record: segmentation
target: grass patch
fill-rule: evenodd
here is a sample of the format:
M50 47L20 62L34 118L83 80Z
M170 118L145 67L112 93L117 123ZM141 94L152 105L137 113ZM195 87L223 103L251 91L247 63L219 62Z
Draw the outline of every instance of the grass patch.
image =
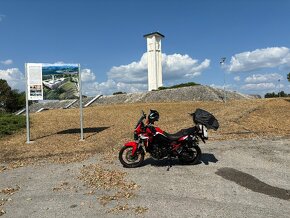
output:
M159 87L158 90L175 89L177 88L188 87L195 86L200 85L200 84L192 82L187 82L189 83L183 83L167 87Z
M0 138L1 138L7 135L10 135L18 131L26 126L25 117L23 116L19 116L11 114L1 113L0 114Z

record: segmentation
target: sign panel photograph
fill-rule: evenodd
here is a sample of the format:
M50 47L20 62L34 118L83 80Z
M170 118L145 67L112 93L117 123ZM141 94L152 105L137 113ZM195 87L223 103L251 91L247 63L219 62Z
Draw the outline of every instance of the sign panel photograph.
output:
M42 64L42 74L43 94L45 100L54 100L75 99L79 99L79 68L78 64Z

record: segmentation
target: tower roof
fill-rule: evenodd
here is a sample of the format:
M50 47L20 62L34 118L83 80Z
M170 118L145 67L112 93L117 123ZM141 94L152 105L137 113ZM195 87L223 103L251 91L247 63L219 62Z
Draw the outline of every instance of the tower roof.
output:
M145 37L146 38L150 36L155 35L159 36L163 38L166 37L164 35L158 32L151 32L153 33L146 34L142 37Z

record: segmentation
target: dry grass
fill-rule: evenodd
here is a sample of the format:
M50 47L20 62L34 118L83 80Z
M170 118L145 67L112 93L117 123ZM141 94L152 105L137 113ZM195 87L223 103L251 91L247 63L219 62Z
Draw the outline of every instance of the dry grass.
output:
M188 113L194 112L196 108L201 108L209 111L215 115L220 123L220 129L216 132L211 130L209 133L210 140L221 140L260 137L289 136L290 130L290 98L286 99L274 99L244 100L230 101L225 104L220 102L191 102L136 104L117 105L97 106L84 109L85 141L79 141L81 134L76 132L80 125L79 109L55 110L46 111L39 113L31 114L31 139L35 143L26 144L26 136L25 132L19 133L15 135L2 138L0 142L0 163L9 163L8 168L13 168L22 166L28 163L33 163L37 160L50 160L58 162L64 162L81 161L97 153L119 148L125 141L132 140L132 133L136 122L141 114L141 110L147 112L151 108L157 109L160 113L160 121L156 124L167 132L175 132L182 128L189 128L192 124L192 120ZM4 166L0 166L1 171L5 170ZM114 154L118 152L113 150Z
M91 164L91 165L84 167L81 171L81 175L79 179L83 180L88 187L96 189L103 189L108 191L112 189L113 188L119 190L127 191L134 190L138 187L136 183L132 182L129 182L125 181L125 177L126 173L115 170L111 170L105 169L101 166L97 164L95 165Z
M110 170L105 168L98 164L91 164L91 165L83 167L81 174L78 178L83 181L86 186L93 189L90 193L94 193L95 189L104 190L108 191L105 194L98 198L101 205L106 206L109 202L113 201L117 201L125 199L127 200L132 198L135 194L134 192L138 187L137 183L126 181L125 179L126 173L116 170ZM109 194L113 192L115 194Z
M140 215L148 211L148 208L139 206L135 207L129 207L128 204L122 205L118 204L117 206L107 211L107 213L111 213L118 214L121 212L128 211L130 212L131 211L135 213L136 215Z
M11 195L13 195L15 192L19 191L20 187L18 186L14 187L16 188L12 188L10 187L0 190L0 194Z
M20 188L17 184L15 188L11 187L5 188L1 190L0 191L0 195L5 195L6 197L9 196L13 195L15 193L20 190ZM12 199L10 198L1 198L0 201L0 216L4 215L6 212L2 207L7 203L5 202L12 201Z

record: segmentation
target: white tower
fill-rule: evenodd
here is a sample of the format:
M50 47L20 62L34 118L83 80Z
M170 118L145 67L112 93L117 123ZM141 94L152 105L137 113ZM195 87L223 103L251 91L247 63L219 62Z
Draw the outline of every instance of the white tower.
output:
M148 68L148 89L149 91L153 90L157 90L158 88L162 86L162 62L161 43L161 39L165 37L165 36L158 32L154 32L149 34L144 35L144 36L147 40L147 48Z

